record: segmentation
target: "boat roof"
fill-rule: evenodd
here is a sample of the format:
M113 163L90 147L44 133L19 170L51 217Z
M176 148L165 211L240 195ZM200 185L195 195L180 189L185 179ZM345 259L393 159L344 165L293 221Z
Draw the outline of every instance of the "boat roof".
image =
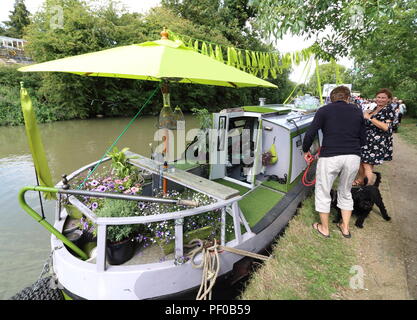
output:
M292 109L287 107L275 106L271 106L267 105L269 106L243 106L242 109L246 112L252 112L266 114L264 113L286 114L290 112L291 112Z
M314 117L315 113L304 114L294 111L284 115L273 115L269 116L267 115L263 116L263 120L276 124L289 130L290 131L296 131L300 129L304 128L310 125Z
M290 131L295 131L310 125L314 117L316 110L311 110L299 109L295 108L293 104L267 104L269 105L257 106L245 106L241 108L246 112L261 113L263 119L272 123L276 124L289 130Z

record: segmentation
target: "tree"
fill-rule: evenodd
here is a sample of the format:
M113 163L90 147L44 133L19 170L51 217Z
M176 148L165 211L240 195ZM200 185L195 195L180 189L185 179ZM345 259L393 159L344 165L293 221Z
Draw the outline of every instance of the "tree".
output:
M17 38L23 38L24 28L30 24L30 19L29 17L30 13L27 9L25 5L24 0L16 0L15 2L13 11L10 11L9 20L4 22L6 29L6 35L10 37Z
M315 39L318 46L321 50L316 53L327 59L326 53L334 57L347 55L349 48L364 40L377 30L377 23L384 17L392 18L395 7L402 3L412 2L405 0L400 1L394 0L340 0L336 1L330 0L284 0L280 1L270 0L252 0L251 4L257 8L256 24L265 37L273 37L280 39L288 32L292 34ZM319 39L320 34L326 35Z
M384 87L389 88L393 91L394 95L406 101L408 113L417 116L417 69L412 65L417 59L417 4L414 2L409 2L407 6L400 7L395 10L393 22L389 23L387 18L380 23L376 32L359 46L356 46L351 53L355 60L355 65L352 75L355 87L360 89L364 96L372 98L379 89Z
M48 0L33 18L33 22L27 29L27 37L28 43L25 48L30 56L37 62L42 62L85 53L97 51L116 46L142 42L148 40L150 31L142 20L142 16L117 10L111 2L106 6L92 9L86 2L77 0ZM134 111L133 106L140 105L147 98L135 93L142 88L138 82L120 79L91 78L62 73L45 73L42 77L41 86L37 92L50 108L53 115L58 120L78 118L85 118L103 112L107 115L131 115ZM65 15L61 25L57 26L51 23L57 13L54 8L61 7ZM91 103L96 100L114 102L113 106L104 105L105 110L102 110L102 103Z
M327 83L332 84L337 84L336 67L336 63L327 63L319 65L319 71L321 86ZM317 90L317 83L316 70L310 77L309 81L306 87L307 91L318 95ZM347 72L345 67L341 65L337 65L339 72L339 79L338 79L340 83L346 83L348 76Z
M262 41L257 28L247 28L247 22L255 16L256 8L249 6L249 0L205 0L201 1L183 0L162 0L163 7L175 12L179 18L186 18L202 30L207 30L207 34L210 35L208 40L205 32L193 36L184 32L183 34L194 37L198 39L207 40L218 44L251 50L267 52L277 50L271 45L266 44ZM288 78L290 70L288 69L279 74L277 79L270 81L278 85L279 89L275 91L259 89L241 89L237 90L224 88L216 88L216 97L223 97L217 102L225 107L230 107L230 101L235 101L234 106L257 103L259 97L265 97L269 103L276 103L283 102L288 95L292 88L291 84ZM215 38L211 35L214 31L221 34ZM226 93L230 99L222 99ZM172 30L176 31L173 27Z
M254 50L261 50L261 41L257 30L253 28L248 28L247 22L255 16L256 9L249 5L249 0L204 0L200 1L186 0L162 0L162 6L173 11L180 17L188 20L209 30L218 30L229 42L235 46L241 46L245 48L250 48ZM200 34L198 38L202 39Z

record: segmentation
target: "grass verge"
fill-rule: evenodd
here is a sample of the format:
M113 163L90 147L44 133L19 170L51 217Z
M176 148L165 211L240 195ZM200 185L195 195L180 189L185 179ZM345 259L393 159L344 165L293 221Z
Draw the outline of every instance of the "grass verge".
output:
M400 126L398 129L398 133L402 138L416 147L417 145L417 118L406 117L404 118L403 118Z
M272 258L256 271L252 275L239 299L248 300L308 300L312 299L317 300L340 299L338 292L348 287L351 275L349 271L355 260L354 250L350 239L343 238L335 224L331 224L331 237L327 239L318 234L311 226L313 222L319 221L314 209L314 198L310 196L303 203L297 214L290 222L283 236L274 244ZM330 216L331 223L334 215Z

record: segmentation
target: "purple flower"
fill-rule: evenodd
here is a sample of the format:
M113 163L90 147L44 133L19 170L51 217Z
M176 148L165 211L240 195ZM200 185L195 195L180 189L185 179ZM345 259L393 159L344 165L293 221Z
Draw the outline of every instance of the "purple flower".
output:
M118 188L120 190L124 190L124 188L121 184Z
M140 210L142 210L146 208L147 207L145 203L143 202L138 202L138 206Z
M101 192L105 192L107 189L107 187L102 185L98 187L97 190L97 191Z
M94 181L90 182L90 185L95 187L96 186L100 183L96 180L92 180Z
M98 203L97 202L93 202L91 206L92 210L93 210L97 209L98 205Z

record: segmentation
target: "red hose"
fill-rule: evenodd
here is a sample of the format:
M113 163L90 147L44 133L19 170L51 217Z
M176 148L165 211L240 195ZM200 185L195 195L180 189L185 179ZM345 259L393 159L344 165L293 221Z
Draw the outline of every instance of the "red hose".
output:
M319 158L320 150L321 149L319 149L316 155L312 156L312 154L308 159L308 161L306 158L306 161L308 165L303 175L302 180L303 185L308 187L313 186L316 182L316 178L313 179L315 180L309 181L308 182L307 177L308 171L309 171L312 164L315 160Z

